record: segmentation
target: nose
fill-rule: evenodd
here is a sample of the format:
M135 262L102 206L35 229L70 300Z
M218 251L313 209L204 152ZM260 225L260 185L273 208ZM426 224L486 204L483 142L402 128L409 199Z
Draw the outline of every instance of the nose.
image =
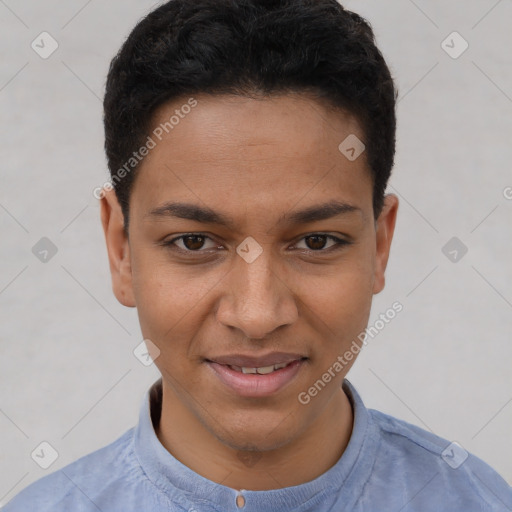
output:
M225 286L225 292L222 296L217 311L217 318L223 325L241 330L248 339L262 339L270 336L273 331L294 323L298 317L297 305L292 288L280 274L277 264L272 261L272 255L270 250L265 250L258 258L250 263L237 256L232 269L226 277Z

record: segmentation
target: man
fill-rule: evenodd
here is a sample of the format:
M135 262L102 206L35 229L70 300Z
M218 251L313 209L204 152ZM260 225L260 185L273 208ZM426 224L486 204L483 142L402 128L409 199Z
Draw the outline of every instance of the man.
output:
M512 489L487 464L447 440L365 406L353 386L345 378L363 344L373 295L382 291L398 207L397 197L385 193L395 154L395 88L384 59L376 47L370 26L359 16L343 9L335 0L173 0L157 8L137 25L110 66L105 101L106 150L113 186L101 190L101 215L116 298L127 307L136 307L146 345L163 377L150 388L141 407L139 424L116 441L29 486L6 506L6 511L223 511L512 511Z

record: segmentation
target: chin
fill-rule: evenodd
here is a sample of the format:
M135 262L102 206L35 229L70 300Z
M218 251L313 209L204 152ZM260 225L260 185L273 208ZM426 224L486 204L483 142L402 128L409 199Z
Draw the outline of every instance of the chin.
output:
M262 435L258 437L252 436L248 436L247 433L243 436L237 437L234 436L230 437L218 437L221 442L236 451L261 452L267 452L280 449L285 446L291 441L289 433L287 435L279 436L274 436Z
M291 414L287 422L285 417L281 417L277 422L275 417L272 422L260 421L248 421L241 424L234 425L225 425L228 427L220 431L216 430L212 432L219 441L237 451L269 451L276 450L290 443L298 434L296 431L296 424L291 422L293 417Z

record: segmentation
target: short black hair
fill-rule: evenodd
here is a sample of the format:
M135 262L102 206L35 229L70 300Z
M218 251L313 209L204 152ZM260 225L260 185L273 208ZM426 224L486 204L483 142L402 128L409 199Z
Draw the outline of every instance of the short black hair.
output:
M359 15L345 9L335 0L170 0L145 16L134 28L111 63L107 79L104 103L105 150L116 196L121 206L127 232L130 194L138 161L131 157L149 137L154 111L164 103L187 95L200 94L233 94L245 96L311 92L334 108L343 109L356 117L365 134L366 157L373 181L373 207L375 218L381 213L388 180L394 164L396 123L395 111L397 92L387 65L376 44L371 24ZM134 172L126 172L128 160Z

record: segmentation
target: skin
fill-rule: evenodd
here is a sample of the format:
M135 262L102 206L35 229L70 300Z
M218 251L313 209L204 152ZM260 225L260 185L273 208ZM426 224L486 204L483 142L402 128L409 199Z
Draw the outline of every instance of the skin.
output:
M356 119L302 94L288 94L263 98L197 95L198 105L147 156L138 169L130 200L129 233L124 233L122 212L113 191L107 191L101 201L101 217L106 239L114 293L123 305L137 308L142 334L161 350L155 362L163 376L163 400L161 420L155 430L160 441L174 457L205 478L236 489L265 490L293 486L315 479L334 465L343 454L352 433L353 411L340 385L355 359L341 371L306 405L299 402L298 394L308 390L352 343L368 324L372 295L381 292L398 208L398 198L388 194L383 210L376 222L372 206L372 181L364 153L352 162L339 152L338 145L351 133L364 140L364 135ZM308 358L293 379L275 394L265 397L241 397L225 386L204 360L231 353L259 356L273 351L299 353ZM233 228L167 216L153 217L148 212L169 201L181 201L212 209L232 219ZM286 219L292 211L337 200L358 208L328 219L290 225ZM249 236L255 239L264 251L254 262L248 264L235 250ZM188 98L162 105L153 118L154 127L167 120ZM200 238L175 240L173 247L161 244L191 232ZM327 235L335 236L351 244L338 246Z

